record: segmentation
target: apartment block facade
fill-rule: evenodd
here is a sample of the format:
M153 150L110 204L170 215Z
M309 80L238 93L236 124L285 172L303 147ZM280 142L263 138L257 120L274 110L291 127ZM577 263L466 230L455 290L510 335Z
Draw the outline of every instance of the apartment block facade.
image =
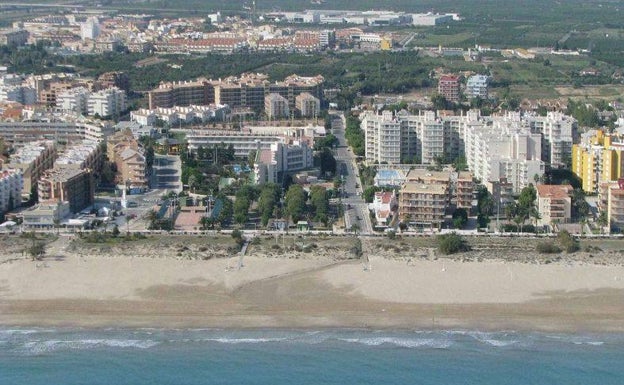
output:
M365 154L368 162L393 164L408 163L432 164L439 158L451 160L464 155L474 177L485 183L504 179L512 183L515 193L534 181L536 174L539 178L544 174L546 164L543 160L543 142L547 146L549 155L557 152L558 156L548 156L549 159L561 159L571 152L572 139L568 132L574 132L571 124L567 133L562 130L547 129L548 124L542 124L531 130L532 117L523 117L517 113L510 113L504 116L488 117L481 117L478 111L470 111L464 115L438 116L433 111L426 111L416 115L384 111L380 113L363 113L361 126L365 135ZM563 151L553 150L555 142L562 144ZM553 121L564 121L555 117ZM549 135L548 139L544 140L545 135Z
M46 121L32 122L0 122L0 134L6 142L12 145L24 145L36 141L47 140L69 143L79 142L85 139L100 141L111 131L109 127L98 123L86 121L76 121L72 122L58 121Z
M115 164L117 169L116 182L125 185L131 189L141 191L145 190L149 185L149 179L148 177L150 172L147 168L146 160L143 149L133 134L131 130L127 129L116 133L107 140L106 154L109 161Z
M447 187L442 184L429 184L414 182L407 182L402 187L399 193L399 217L402 222L417 226L440 228L444 221L446 209L448 204L448 194Z
M21 196L23 188L23 175L20 170L4 169L0 171L0 217L10 210L21 205Z
M38 195L40 203L49 202L64 201L68 202L72 213L76 213L93 204L95 185L91 170L65 166L57 166L44 172L38 183Z
M470 98L476 98L487 99L489 96L488 90L489 86L489 76L483 75L474 75L469 77L466 83L465 95Z
M107 89L90 94L88 100L88 115L97 115L104 117L118 115L126 109L126 92L115 87L112 87Z
M300 116L305 117L318 117L320 110L320 100L316 97L309 93L305 92L296 96L295 101L295 106Z
M30 143L18 148L15 153L10 156L10 167L21 170L23 177L23 182L22 186L21 199L20 203L28 202L33 197L32 193L37 189L37 182L43 172L53 167L57 155L57 151L53 141L41 141L39 142Z
M303 93L308 93L321 100L322 95L322 85L324 81L323 77L319 75L312 77L305 77L294 75L289 76L282 81L271 82L266 74L243 74L239 76L215 80L199 79L197 81L177 83L164 83L148 93L149 108L183 106L192 104L203 105L214 103L222 105L227 105L233 108L248 108L256 110L263 110L265 105L265 96L272 93L278 94L287 99L289 109L294 110L296 106L296 97Z
M559 223L568 223L571 219L571 209L572 203L571 196L573 189L571 185L551 185L537 184L537 206L540 217L537 222L538 225L553 225Z
M595 130L583 135L581 143L573 145L572 152L572 170L574 174L582 180L582 187L585 192L590 193L597 193L601 183L610 182L614 182L624 177L624 136L615 134L607 134L601 130Z
M149 109L153 110L159 107L170 108L176 106L201 105L206 105L214 103L214 87L212 83L205 79L199 79L194 81L163 83L157 88L148 92Z
M265 96L264 106L264 110L266 115L269 119L273 119L286 118L290 115L290 110L288 104L288 100L279 94L275 93L271 93Z
M83 87L77 87L60 92L56 97L56 105L60 110L68 112L74 112L86 115L89 113L88 108L88 100L91 93L87 88Z
M460 77L455 75L442 75L438 81L438 94L444 96L448 101L453 102L459 102L460 98Z
M313 152L306 141L293 140L289 143L281 142L272 143L269 149L262 149L257 151L254 166L254 183L258 184L271 183L277 183L281 181L285 173L302 170L313 167Z

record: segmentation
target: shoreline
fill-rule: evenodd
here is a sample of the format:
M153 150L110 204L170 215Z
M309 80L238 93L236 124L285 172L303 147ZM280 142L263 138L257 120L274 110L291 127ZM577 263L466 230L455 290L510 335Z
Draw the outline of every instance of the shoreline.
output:
M624 269L617 254L611 252L612 264L604 264L597 256L572 261L566 258L542 263L531 261L524 255L521 263L508 261L516 251L496 251L503 259L485 258L482 252L468 253L450 258L439 258L424 249L397 250L371 250L376 244L364 244L368 256L366 260L352 259L341 240L330 239L313 252L275 252L257 247L244 260L244 267L237 269L238 256L211 257L221 250L207 250L200 255L200 244L124 244L125 250L106 248L99 250L55 244L45 261L32 261L18 255L5 255L0 262L0 326L106 328L211 328L232 330L301 329L430 330L451 330L565 332L624 332Z
M338 264L262 278L235 287L230 291L214 285L157 285L141 290L143 297L134 299L84 298L0 299L0 325L24 326L97 328L102 327L214 328L223 329L318 329L335 328L385 330L452 330L456 329L490 331L512 330L519 331L570 332L624 332L624 289L575 290L570 292L546 293L540 299L511 303L409 303L382 301L344 290L341 286L329 286L321 276L330 273L336 273L334 269L353 264ZM267 296L267 301L258 301L258 296ZM283 289L285 293L275 294Z

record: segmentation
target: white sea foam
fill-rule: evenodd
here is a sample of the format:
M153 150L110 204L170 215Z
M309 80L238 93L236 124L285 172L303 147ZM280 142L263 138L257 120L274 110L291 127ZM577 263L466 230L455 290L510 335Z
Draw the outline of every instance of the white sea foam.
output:
M49 333L56 332L56 330L52 329L0 329L0 336L22 335L27 335L39 333Z
M80 350L107 347L122 348L148 349L159 344L159 342L148 340L135 340L113 339L80 339L78 340L56 340L30 341L23 344L23 346L30 354L41 354L61 350Z
M207 341L216 342L226 344L252 344L272 342L276 342L285 341L287 338L210 338L204 340Z
M492 346L497 347L504 347L514 345L520 342L514 339L502 339L508 337L507 333L497 333L475 332L466 332L465 335L467 335L482 343Z
M564 335L544 335L548 339L552 339L557 340L564 343L571 343L575 345L583 345L600 346L604 344L604 341L597 340L593 337L588 335L586 336Z
M345 342L361 344L369 346L392 345L399 347L410 348L429 347L427 348L444 349L448 348L454 343L448 339L424 338L408 338L386 337L376 337L374 338L342 338L338 339Z

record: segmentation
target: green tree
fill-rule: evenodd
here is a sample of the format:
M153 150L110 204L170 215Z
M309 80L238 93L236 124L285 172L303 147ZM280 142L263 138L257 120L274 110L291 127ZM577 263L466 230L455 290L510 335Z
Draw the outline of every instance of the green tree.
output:
M347 125L345 132L345 137L348 143L352 147L354 155L360 156L365 156L364 141L364 133L360 126L360 122L357 117L349 116L346 121Z
M324 137L321 137L317 139L315 139L314 145L314 149L318 151L320 151L326 148L330 149L337 145L338 145L339 142L337 137L333 134L329 134Z
M601 211L597 219L597 223L601 228L601 230L609 224L608 215L607 211L606 210L602 210L604 211Z
M311 207L313 212L315 215L315 220L323 222L326 225L328 220L329 204L329 200L326 188L321 186L312 186L310 192Z
M274 211L278 200L280 191L279 186L272 184L267 184L262 187L260 195L258 199L258 209L261 219L263 226L266 226Z
M376 192L380 191L380 188L375 186L370 186L366 188L365 188L362 194L362 197L366 203L372 203Z
M468 215L467 211L463 208L459 208L454 211L452 216L453 226L458 229L460 229L464 227L468 220Z
M317 164L321 169L321 173L325 175L326 173L335 174L336 168L337 163L332 152L329 148L325 147L318 153L315 160Z
M257 151L255 150L251 150L248 155L247 161L250 168L253 169L255 162L257 154Z
M285 207L287 215L291 217L293 222L296 222L300 220L305 210L306 198L303 188L299 185L294 184L290 186L285 196Z
M243 194L239 195L237 194L235 202L233 207L234 221L239 224L242 225L246 223L248 218L248 213L251 202L249 200L246 195Z
M433 108L437 110L444 110L451 109L453 104L449 102L443 95L437 94L436 95L432 96L431 101L433 104Z
M572 202L572 209L574 217L580 219L586 218L589 213L590 207L585 199L585 195L584 191L580 188L575 188L572 192L571 198Z

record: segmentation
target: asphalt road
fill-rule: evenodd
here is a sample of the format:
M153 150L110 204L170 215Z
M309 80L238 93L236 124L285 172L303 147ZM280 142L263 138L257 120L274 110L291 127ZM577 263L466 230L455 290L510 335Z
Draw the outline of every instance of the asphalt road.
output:
M348 146L345 137L345 122L344 115L340 114L340 119L336 119L332 120L332 132L338 139L339 143L338 147L334 149L334 153L337 163L337 171L343 180L343 195L342 200L345 211L345 221L346 229L349 230L353 225L357 225L361 234L370 234L373 232L372 225L369 215L368 206L361 197L362 189L356 162L356 157Z

